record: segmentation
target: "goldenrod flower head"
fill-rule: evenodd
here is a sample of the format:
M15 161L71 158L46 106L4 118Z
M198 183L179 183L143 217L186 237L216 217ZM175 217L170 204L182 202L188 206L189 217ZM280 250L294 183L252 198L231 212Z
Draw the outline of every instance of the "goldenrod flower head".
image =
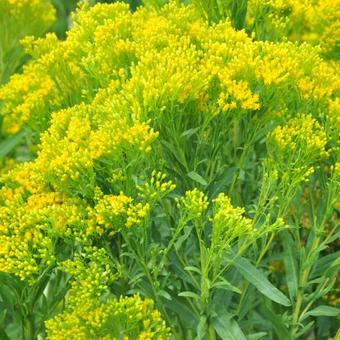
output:
M190 218L197 219L203 216L203 215L206 211L208 207L208 200L206 195L202 192L195 188L195 189L186 192L184 196L180 199L179 204L183 205L183 207Z
M150 181L146 182L142 185L138 186L137 188L139 192L139 196L144 200L153 201L157 199L160 199L165 196L176 188L176 185L170 180L166 180L167 175L159 171L154 170L151 175Z
M212 241L213 246L219 245L225 247L229 246L235 239L240 238L244 238L255 237L256 231L252 220L243 216L245 212L245 208L240 208L238 207L234 208L231 203L230 198L223 193L221 193L214 201L213 207L212 230L211 243Z
M138 203L135 205L130 205L127 211L127 216L126 227L129 228L134 225L139 225L142 221L148 217L150 209L150 207L149 203L144 204L142 203Z
M118 195L104 195L100 198L98 200L94 208L89 208L90 214L90 220L88 228L86 233L91 233L95 231L101 234L106 230L111 229L118 230L127 218L127 213L128 209L131 209L132 204L129 204L132 202L132 198L121 193Z
M264 34L267 39L278 40L288 39L292 41L297 41L301 42L305 41L315 45L321 44L321 49L323 53L329 57L335 57L337 47L339 43L339 21L338 23L340 3L339 0L331 1L333 0L289 0L285 1L279 0L250 0L248 3L248 11L247 20L249 25L256 25L255 36L261 40Z
M47 332L47 338L53 340L65 339L65 336L70 336L77 339L85 339L89 337L98 337L108 339L115 339L120 337L123 332L124 338L145 340L148 339L170 339L170 332L161 318L159 312L154 309L154 305L152 300L148 299L143 300L137 295L130 297L121 297L118 299L110 299L102 303L97 300L84 301L70 310L62 313L51 319L46 322Z
M325 131L317 121L310 115L303 115L300 117L294 118L288 121L287 125L280 126L273 130L269 137L275 144L277 148L277 151L283 154L301 154L301 157L310 158L305 160L311 162L328 156L326 149L327 137Z
M285 125L276 127L269 135L267 143L269 154L269 159L273 160L274 167L285 178L289 175L291 181L298 183L302 181L308 180L310 176L314 173L314 167L321 161L329 157L329 152L326 148L327 140L327 136L323 127L310 115L300 115L302 116L290 119Z
M0 22L1 26L0 33L0 85L8 80L7 78L13 73L14 73L21 64L25 52L20 48L19 41L24 37L30 35L38 37L47 31L52 24L55 18L55 10L50 0L2 0L0 3Z
M164 215L166 204L171 201L164 197L176 188L163 172L154 171L148 179L150 167L166 165L167 171L180 180L192 168L207 176L209 194L223 162L234 162L240 152L249 152L261 150L263 131L280 123L267 137L269 157L276 166L266 180L278 183L285 173L289 181L309 176L317 163L326 159L337 150L335 128L338 124L338 94L340 87L337 64L322 59L321 53L331 53L337 39L330 36L338 31L338 25L332 24L328 30L322 21L320 32L310 31L325 37L324 44L318 48L290 42L256 41L244 31L235 30L228 20L212 25L200 18L194 6L180 5L172 1L159 10L141 8L132 13L126 3L98 4L94 7L80 6L74 17L74 25L64 41L58 40L54 34L42 39L26 38L22 44L32 57L20 74L13 75L9 82L0 88L1 113L5 134L13 134L26 128L39 138L39 150L36 158L1 174L0 203L0 270L32 283L48 267L54 265L71 276L71 288L66 297L66 310L47 322L47 336L51 339L80 339L125 337L133 339L169 339L169 331L152 301L138 296L117 298L107 296L117 275L109 249L117 241L117 252L126 250L118 245L126 235L133 237L147 231L151 217ZM190 230L187 222L206 227L204 242L210 237L210 251L225 250L239 241L253 241L260 234L253 225L258 222L247 217L243 208L234 207L229 197L222 193L212 202L210 211L207 195L198 189L186 191L178 201L180 220L178 232ZM295 24L302 15L302 22L316 22L317 18L305 10L308 2L274 0L250 1L249 8L256 22L256 7L269 6L272 12L264 29L283 32L292 30L292 36L298 33ZM158 158L164 155L181 164L173 170L166 157L158 164ZM284 224L279 218L272 224L270 215L267 230ZM230 121L233 129L229 135L229 125L219 133L220 124ZM241 157L238 167L248 169L248 160ZM320 3L311 7L321 7L325 19L332 17ZM66 247L65 258L58 253L59 242ZM249 147L244 144L243 128L251 139ZM0 0L0 17L3 3L14 4L14 0ZM314 36L303 36L300 41L316 41ZM224 157L210 162L209 157L220 153ZM333 171L335 180L340 170L337 162ZM176 150L186 145L192 146L180 154ZM202 159L190 159L209 149ZM217 146L209 140L212 135L219 141ZM281 13L287 10L293 13L287 18ZM299 110L313 114L300 116ZM41 2L34 0L29 3L35 6ZM202 252L201 261L204 267L205 256ZM29 4L28 0L15 3Z

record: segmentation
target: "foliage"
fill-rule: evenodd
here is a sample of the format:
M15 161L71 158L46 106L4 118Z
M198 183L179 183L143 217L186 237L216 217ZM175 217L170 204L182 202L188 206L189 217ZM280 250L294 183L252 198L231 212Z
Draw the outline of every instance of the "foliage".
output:
M295 16L297 1L288 2L289 12L281 10L279 1L196 1L188 3L149 1L134 11L125 3L81 3L72 15L72 24L63 41L54 32L40 38L28 36L20 41L30 60L0 88L3 141L0 145L3 166L0 175L0 337L6 339L64 338L89 339L303 339L309 336L326 339L336 335L340 305L337 293L339 263L337 250L339 233L338 206L340 173L339 152L339 67L334 40L321 40L325 33L322 20L301 7L302 21ZM320 2L310 2L308 8L324 14ZM327 11L326 17L337 17L336 13ZM276 25L284 17L285 25Z

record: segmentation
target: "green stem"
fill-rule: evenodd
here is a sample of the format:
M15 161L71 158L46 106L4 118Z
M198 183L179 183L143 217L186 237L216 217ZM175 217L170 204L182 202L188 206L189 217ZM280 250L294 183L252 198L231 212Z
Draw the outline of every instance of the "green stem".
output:
M176 255L182 266L184 268L188 266L189 266L188 261L183 259L182 257L179 253L178 250L175 249ZM200 284L199 283L196 279L191 272L192 271L187 271L188 275L191 277L193 284L194 287L198 289L200 288Z
M266 244L265 246L262 250L256 262L256 266L258 266L269 249L274 239L275 235L275 234L276 233L272 232L269 239Z
M313 298L307 305L303 311L300 314L299 320L300 322L303 321L304 318L307 313L315 301L315 298ZM320 288L316 289L316 292L321 291L323 290L326 285L329 281L328 277L319 287Z
M160 261L160 265L156 267L155 271L154 272L156 273L155 276L158 276L159 271L161 270L167 256L167 255L173 246L178 237L185 226L186 225L186 221L180 221L176 230L173 235L168 245L164 250ZM157 277L154 278L157 279Z
M153 297L158 307L159 307L167 321L168 322L170 321L169 317L166 311L162 302L159 298L159 287L155 285L155 281L152 276L145 259L145 251L143 255L140 251L139 246L137 243L134 247L129 240L129 236L124 233L122 233L123 237L125 241L128 245L131 251L133 251L135 255L135 259L137 262L142 268L151 287Z
M308 279L309 271L308 269L305 269L301 275L300 286L301 287L297 295L296 301L293 312L292 319L292 325L291 334L293 338L296 334L298 330L299 325L298 324L300 317L300 311L302 306L303 300L304 287Z
M34 329L32 317L29 315L25 315L23 321L23 339L26 340L33 340L34 338Z
M200 285L201 295L201 314L205 314L208 318L207 311L208 313L207 308L209 297L210 292L209 291L209 287L207 287L207 282L209 278L209 258L206 258L206 251L203 239L202 240L202 235L200 231L199 221L195 221L195 228L196 230L199 247L200 257L200 263L201 281Z
M312 267L312 265L307 265L309 266L305 266L304 270L302 271L300 275L299 286L299 290L297 296L295 305L293 311L292 325L291 332L293 338L296 334L298 330L299 326L298 324L301 317L301 315L300 315L303 302L304 290L308 281L310 271ZM314 253L317 249L319 244L320 238L316 237L314 240L312 245L305 262L306 264L310 263L310 258L314 256Z
M216 340L216 333L214 328L212 324L210 322L208 332L209 336L209 340Z

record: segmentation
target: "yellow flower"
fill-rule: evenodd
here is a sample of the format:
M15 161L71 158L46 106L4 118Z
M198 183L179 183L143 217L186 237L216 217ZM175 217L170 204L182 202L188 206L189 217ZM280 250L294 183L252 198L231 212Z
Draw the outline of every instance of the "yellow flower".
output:
M179 202L179 204L183 204L184 207L188 215L189 216L196 219L202 217L203 213L204 214L208 207L208 200L206 195L202 192L195 188L195 189L186 192Z
M255 237L256 233L256 229L254 227L253 221L243 216L245 211L244 208L234 208L231 203L230 198L223 193L221 193L214 201L214 214L212 220L213 225L212 230L211 242L213 247L217 246L228 247L235 239L240 238Z

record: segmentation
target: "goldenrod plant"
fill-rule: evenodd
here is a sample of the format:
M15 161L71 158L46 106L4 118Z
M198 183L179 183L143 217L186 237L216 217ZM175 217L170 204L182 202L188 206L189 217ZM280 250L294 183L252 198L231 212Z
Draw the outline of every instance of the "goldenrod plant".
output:
M50 1L48 0L37 0L33 1L27 0L2 0L0 4L0 23L1 27L0 34L0 84L6 82L10 75L15 72L22 62L23 52L19 44L19 40L25 36L30 35L38 37L45 33L52 24L55 17L55 10Z
M326 58L339 59L340 55L340 27L339 23L340 11L340 4L339 0L330 1L326 0L321 1L319 0L314 1L306 0L299 1L295 0L281 1L283 0L248 0L248 7L249 12L248 19L248 24L257 38L262 39L276 40L288 39L292 41L305 41L320 47L322 53Z
M2 132L10 140L18 135L26 138L18 147L0 146L0 154L9 156L0 174L0 339L226 339L336 339L339 325L339 201L340 185L339 140L339 65L333 44L321 39L324 33L314 21L296 21L295 15L289 15L289 24L283 28L272 27L278 13L273 1L260 1L146 1L133 11L127 3L99 3L81 2L72 16L72 25L62 41L54 32L39 38L28 36L22 39L23 48L30 57L20 73L14 74L0 89ZM10 160L19 150L27 158ZM310 2L310 8L319 8L322 3ZM316 33L312 40L306 38L313 29ZM303 6L302 15L309 15Z

